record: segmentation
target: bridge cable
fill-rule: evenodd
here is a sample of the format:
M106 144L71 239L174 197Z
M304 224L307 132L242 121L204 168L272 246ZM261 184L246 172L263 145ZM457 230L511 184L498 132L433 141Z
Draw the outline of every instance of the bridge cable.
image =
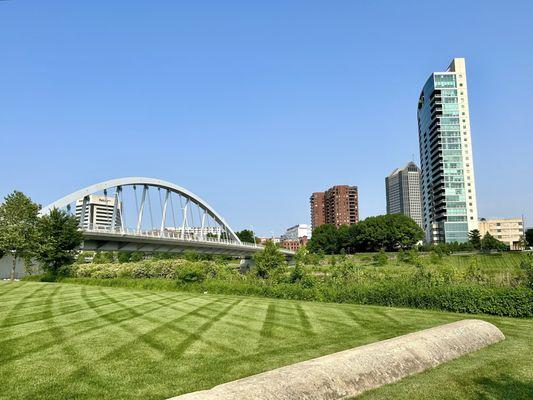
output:
M180 195L179 193L178 195L180 203L181 212L182 216L182 224L181 222L182 230L181 235L184 235L185 233L185 225L186 221L185 210L183 206L181 193Z
M170 198L171 207L173 223L175 230L177 226L176 225L175 213L173 203L172 197L172 193L171 191Z
M136 185L133 185L134 194L136 207L136 213L138 217L139 214L139 208L137 194L136 189Z
M198 219L198 223L200 227L199 236L202 239L204 235L202 224L201 211L200 204L197 205Z
M161 210L163 209L163 205L161 196L160 187L156 188L158 189L158 194L160 205Z
M147 187L147 193L150 217L151 225L152 232L154 230L153 219L152 209L151 205L151 201L150 196L149 187Z
M161 228L165 228L164 227L166 223L165 218L166 220L166 215L164 215L163 209L163 205L161 195L160 187L158 187L158 195L159 199L160 207L162 218L161 217L162 223Z
M191 205L189 208L189 214L191 218L191 220L190 222L192 227L194 227L194 214L192 208L193 207L195 203L192 201L190 201ZM194 230L193 231L194 233Z

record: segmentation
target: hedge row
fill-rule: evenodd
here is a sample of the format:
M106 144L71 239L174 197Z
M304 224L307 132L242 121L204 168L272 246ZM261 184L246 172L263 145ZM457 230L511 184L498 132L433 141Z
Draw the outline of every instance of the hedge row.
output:
M209 279L202 282L177 282L161 279L123 279L73 278L64 278L65 282L84 284L166 290L170 289L197 292L265 297L286 299L343 303L363 304L440 310L463 313L484 314L513 317L533 317L533 290L525 288L513 288L491 287L470 284L450 285L431 287L418 286L401 282L392 282L374 284L320 285L305 287L299 284L267 284Z
M87 278L110 279L122 278L141 279L151 278L183 281L187 282L217 277L222 278L227 278L238 274L236 269L224 264L221 264L210 261L190 261L182 259L177 259L173 260L149 260L120 264L111 263L99 264L76 264L70 267L66 276L77 278Z
M225 294L250 295L288 299L341 303L366 304L399 307L405 307L442 310L446 311L477 314L481 313L501 316L518 317L533 317L533 291L525 288L505 288L463 284L432 287L425 287L392 282L384 284L352 284L340 286L322 285L312 288L305 288L297 284L260 285L235 282L226 282L215 280L208 280L201 283L181 284L177 285L183 290Z

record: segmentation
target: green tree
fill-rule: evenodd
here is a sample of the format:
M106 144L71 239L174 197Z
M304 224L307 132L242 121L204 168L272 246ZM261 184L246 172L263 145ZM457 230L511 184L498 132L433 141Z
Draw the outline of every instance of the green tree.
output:
M284 266L285 264L285 256L281 253L276 245L272 242L268 241L265 245L264 249L254 255L254 259L256 272L258 276L265 279L269 277L275 270Z
M471 245L472 245L474 249L480 249L481 247L481 238L480 231L477 229L473 229L475 230L470 231L468 235L469 241Z
M243 242L250 243L255 243L256 241L256 239L253 231L248 229L245 229L238 232L236 232L237 237Z
M487 251L494 250L503 251L507 250L507 245L495 238L488 231L484 236L481 242L481 249Z
M300 246L296 251L294 258L296 265L302 265L307 263L308 259L309 252L306 246Z
M83 237L82 233L78 228L78 219L64 211L53 208L50 213L39 218L37 225L37 244L35 252L35 257L40 263L44 270L56 277L61 267L71 265L76 259Z
M12 255L13 261L11 275L11 280L14 280L16 265L18 259L31 257L35 248L36 236L36 228L38 217L39 206L31 201L31 199L19 191L14 191L13 193L6 196L2 205L0 205L0 247L3 251Z
M424 234L421 228L408 216L401 214L389 214L379 216L369 217L355 225L351 226L351 232L353 247L360 251L378 251L381 249L388 251L395 251L399 249L408 249L412 247L423 238Z
M529 246L533 247L533 228L530 228L526 230L525 234L525 238L527 242L528 246Z
M338 254L350 254L355 252L354 245L351 233L352 231L349 225L342 225L337 229L336 236L337 237L336 252Z
M322 225L314 229L312 236L307 245L310 252L317 253L322 252L325 254L335 254L339 252L338 241L337 228L333 225L327 224Z

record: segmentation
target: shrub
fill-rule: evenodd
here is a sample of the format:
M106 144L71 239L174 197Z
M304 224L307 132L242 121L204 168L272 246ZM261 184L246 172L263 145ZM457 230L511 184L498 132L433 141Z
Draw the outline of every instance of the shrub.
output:
M388 257L384 250L382 248L378 253L373 256L373 260L375 264L379 266L383 266L387 265L388 261Z
M297 283L301 281L305 276L305 272L303 268L298 264L296 264L296 265L290 274L290 282L293 283Z
M269 277L273 271L285 265L285 257L279 250L277 245L270 241L266 243L266 244L264 249L254 255L255 269L257 276L264 279Z
M178 283L188 283L203 282L207 277L207 270L203 264L188 262L177 269L177 278Z
M433 264L441 264L442 262L443 256L443 252L441 248L437 247L430 253L430 262Z
M97 264L102 264L111 263L115 261L114 254L111 252L98 252L93 256L92 263Z
M356 269L355 264L348 260L346 260L333 268L331 276L334 281L340 280L345 281L349 280L353 275Z
M476 282L480 283L485 281L485 277L478 263L478 259L474 256L471 261L466 271L466 277L469 281Z
M397 258L398 261L404 263L417 266L421 265L420 256L419 251L415 248L414 248L407 251L400 250L398 253Z
M143 260L144 259L144 255L142 252L136 251L134 252L132 252L130 256L130 261L133 262L138 262Z
M239 274L235 263L216 263L212 261L188 261L183 259L153 260L121 264L76 264L63 274L71 277L61 279L66 281L114 286L126 286L166 290L178 288L189 291L212 291L218 293L250 295L319 301L356 303L403 307L425 308L459 312L482 313L520 317L533 316L533 293L531 282L533 276L532 257L517 256L513 265L496 276L490 275L490 256L461 257L462 267L453 267L446 264L437 267L416 262L419 257L418 253L410 251L400 256L410 264L378 268L361 265L360 258L338 257L336 266L304 267L299 263L293 268L286 267L285 263L270 270L267 280L254 273ZM48 279L42 276L34 276L26 279ZM488 262L489 266L479 267L482 262ZM411 263L414 258L415 268ZM509 275L500 276L504 272Z
M531 289L533 289L533 258L530 254L526 259L521 260L520 265L521 270L523 271L526 277L526 285Z
M120 263L126 263L131 261L132 252L118 252L117 257L117 261Z

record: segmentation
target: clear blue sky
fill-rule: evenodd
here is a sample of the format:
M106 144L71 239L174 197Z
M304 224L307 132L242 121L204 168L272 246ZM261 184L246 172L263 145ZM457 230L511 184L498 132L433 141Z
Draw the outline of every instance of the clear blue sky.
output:
M184 186L209 201L237 230L253 225L260 234L279 233L292 224L309 222L308 195L337 183L359 185L361 217L385 213L384 176L418 155L416 104L421 87L431 72L444 69L453 57L466 57L469 87L479 217L500 217L525 215L533 226L533 179L531 173L533 146L533 1L450 1L433 3L425 1L273 1L9 0L0 2L0 197L18 188L43 205L91 183L123 176L158 177Z

